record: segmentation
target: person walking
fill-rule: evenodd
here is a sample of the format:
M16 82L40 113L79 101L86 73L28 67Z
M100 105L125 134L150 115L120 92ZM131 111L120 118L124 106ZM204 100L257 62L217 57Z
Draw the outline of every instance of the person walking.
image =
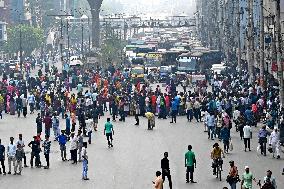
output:
M163 189L163 180L161 176L161 172L159 171L156 172L156 177L154 181L152 181L154 189Z
M269 141L269 146L272 148L273 158L275 157L275 152L278 160L279 158L280 160L280 133L279 133L277 128L274 128L273 132L270 134Z
M168 152L166 152L164 153L164 157L161 161L162 177L164 183L165 181L165 177L167 177L169 182L169 188L172 189L172 181L170 172L169 163L168 156Z
M188 145L188 150L185 154L185 167L187 168L186 171L186 183L189 183L189 173L190 175L190 182L192 183L196 183L193 179L194 168L196 168L196 161L195 154L192 150L192 146L190 145Z
M246 153L248 147L249 151L251 151L250 142L252 131L251 126L247 123L243 128L243 136L245 148L244 150Z
M107 122L105 123L104 134L105 135L106 135L108 143L108 147L111 148L109 147L113 147L113 144L112 144L114 132L112 123L110 122L110 118L107 118Z
M54 114L53 112L52 121L52 126L54 134L54 140L55 142L60 134L59 121L59 119L56 112Z
M50 116L49 117L49 113L48 112L43 120L44 125L45 123L45 135L51 136L50 135L50 130L52 126L52 120Z
M67 136L65 134L65 130L61 130L61 135L58 136L58 140L60 147L62 161L66 161L67 160L66 157L66 150Z
M263 180L264 182L264 186L262 186L263 189L265 185L265 188L273 189L277 189L277 186L276 181L274 177L272 177L272 172L273 171L269 170L268 169L267 174L264 178Z
M83 164L82 179L85 180L89 180L88 176L87 178L88 170L88 162L87 147L87 142L83 142L82 155L82 166Z
M49 137L47 134L45 137L45 141L44 141L42 146L44 149L44 154L46 161L46 167L45 165L44 169L49 169L50 165L49 158L51 143L50 139L49 141Z
M266 149L267 137L268 133L266 129L266 126L263 126L260 130L258 134L259 144L260 144L261 154L265 156L266 156Z
M213 113L212 111L211 113L207 115L205 119L207 120L205 121L208 128L207 131L208 129L208 139L214 140L215 126L216 122L215 117Z
M229 175L227 176L227 180L226 180L229 184L231 188L232 189L236 189L236 185L239 179L238 176L239 176L238 174L238 170L234 163L234 161L231 161L229 162L230 166Z
M15 163L16 159L15 157L17 148L15 144L14 143L14 138L12 137L10 137L10 143L7 148L8 165L9 170L8 173L9 174L11 174L11 165L13 162L14 171L15 173Z
M221 135L220 133L221 137L222 141L223 139L224 148L224 152L227 153L229 152L229 143L231 138L230 133L230 129L227 127L223 127L221 130Z
M245 166L245 171L242 175L241 185L242 189L252 189L252 181L255 181L256 183L256 179L253 176L253 175L250 171L248 166Z
M6 175L5 168L5 162L4 164L5 158L5 146L1 144L1 138L0 141L0 160L2 168L2 172L0 168L0 174Z

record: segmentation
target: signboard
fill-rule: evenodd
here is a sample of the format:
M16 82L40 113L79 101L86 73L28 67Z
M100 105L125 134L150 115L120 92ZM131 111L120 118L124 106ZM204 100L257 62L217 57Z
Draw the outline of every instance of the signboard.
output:
M201 81L205 80L206 79L205 75L191 75L190 77L192 78L192 82Z
M6 24L6 23L1 22L3 23L1 23L0 21L0 41L6 41L7 39Z
M87 57L87 64L98 64L99 63L99 59L96 57Z
M5 7L5 3L4 0L0 0L0 8L4 8Z

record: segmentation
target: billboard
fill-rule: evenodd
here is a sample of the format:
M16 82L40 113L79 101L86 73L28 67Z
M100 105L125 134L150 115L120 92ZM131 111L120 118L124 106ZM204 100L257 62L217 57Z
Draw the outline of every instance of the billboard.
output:
M6 24L7 23L0 22L0 42L6 41L7 39Z

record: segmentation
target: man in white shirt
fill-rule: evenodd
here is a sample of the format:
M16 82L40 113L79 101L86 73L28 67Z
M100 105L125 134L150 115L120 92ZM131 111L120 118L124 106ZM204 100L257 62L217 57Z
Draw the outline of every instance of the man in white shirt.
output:
M8 162L9 170L8 174L11 174L11 164L13 161L14 172L16 171L15 162L16 149L17 149L15 144L12 142L14 142L14 138L12 137L10 137L10 143L7 148L7 152Z
M243 137L244 139L245 150L244 150L246 153L246 149L249 148L249 151L251 151L250 146L251 133L252 131L251 126L250 126L247 124L246 124L243 129L244 135Z
M277 159L281 158L280 157L280 133L279 133L277 128L274 128L274 130L271 134L269 138L269 146L271 146L273 151L272 154L273 152L273 159L275 155L275 153L276 151Z

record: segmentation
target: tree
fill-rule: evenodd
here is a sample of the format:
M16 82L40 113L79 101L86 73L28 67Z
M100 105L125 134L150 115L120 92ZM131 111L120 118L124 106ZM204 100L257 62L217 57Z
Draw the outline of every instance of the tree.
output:
M103 0L87 0L90 6L92 18L92 47L99 47L100 45L100 21L99 16L100 10Z
M7 31L8 39L5 45L5 50L9 53L16 53L20 51L20 40L22 41L22 50L26 56L30 56L33 51L41 46L44 41L44 34L42 29L40 28L36 28L31 26L23 25L19 25L8 28ZM20 32L21 32L22 36L20 39Z

